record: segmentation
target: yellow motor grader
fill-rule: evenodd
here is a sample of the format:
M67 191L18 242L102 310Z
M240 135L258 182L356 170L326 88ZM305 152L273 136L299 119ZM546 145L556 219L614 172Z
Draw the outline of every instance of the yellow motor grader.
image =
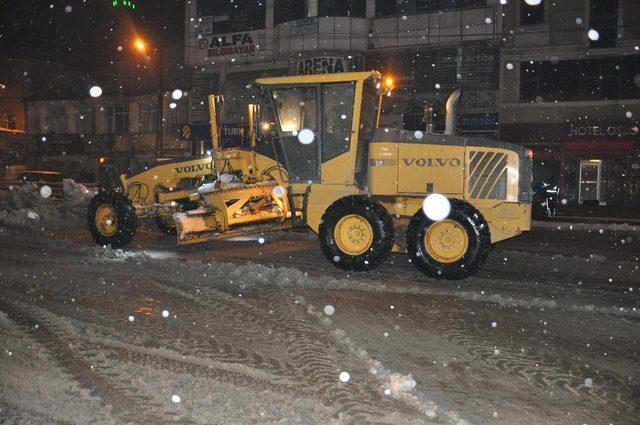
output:
M418 270L434 278L460 279L475 273L483 264L493 243L515 236L530 229L531 201L531 159L526 149L503 142L455 135L455 111L459 93L454 94L447 102L447 128L443 135L379 127L382 100L391 89L391 81L384 81L377 71L257 79L255 83L260 92L257 103L249 106L251 147L220 149L215 136L212 157L215 180L200 186L188 198L198 208L173 213L179 244L190 244L235 236L306 226L318 234L321 249L331 263L343 269L358 271L370 270L382 263L392 251L407 253ZM130 231L132 213L123 214L115 205L105 202L99 205L110 208L109 225L120 231ZM430 198L445 199L444 215L424 213ZM94 209L94 222L99 224L98 209ZM217 130L216 120L212 119L212 136Z

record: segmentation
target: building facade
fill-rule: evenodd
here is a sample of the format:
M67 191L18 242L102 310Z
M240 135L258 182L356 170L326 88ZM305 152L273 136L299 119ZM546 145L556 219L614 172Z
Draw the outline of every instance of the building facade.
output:
M185 49L185 64L192 70L190 92L189 121L194 128L207 128L209 120L206 95L212 93L224 95L225 101L222 114L223 134L238 134L246 124L245 106L251 99L250 83L260 77L376 69L397 79L397 89L384 111L383 124L425 129L425 108L432 108L436 129L444 124L444 103L451 92L462 86L461 125L465 133L498 135L498 89L499 45L501 36L502 8L498 0L402 0L240 0L233 2L221 0L195 0L186 2Z
M577 206L594 204L629 207L640 206L640 159L639 155L640 89L640 0L567 0L560 2L542 0L536 5L531 2L509 2L505 7L504 27L505 35L500 67L501 81L500 134L502 139L534 147L534 179L559 184L563 203Z
M188 121L202 139L207 137L209 121L206 94L224 94L223 133L234 139L246 124L245 106L251 99L250 83L258 77L376 69L397 79L397 88L383 110L382 124L424 130L430 120L436 132L443 128L445 100L454 89L463 88L457 129L463 133L499 138L535 149L535 181L559 184L566 205L599 204L632 206L640 203L640 167L638 163L638 131L640 76L640 0L569 0L557 3L546 0L234 0L193 0L186 3L185 64L191 71Z
M191 152L189 145L178 137L186 120L187 109L173 105L169 93L162 94L162 110L158 109L161 100L156 92L144 93L128 92L120 86L90 82L83 79L70 82L26 98L28 144L27 153L30 168L60 171L67 176L84 181L94 181L99 157L105 156L110 158L122 173L153 163L157 158L189 156ZM89 94L91 85L101 86L102 94L94 99ZM157 126L160 119L163 126Z

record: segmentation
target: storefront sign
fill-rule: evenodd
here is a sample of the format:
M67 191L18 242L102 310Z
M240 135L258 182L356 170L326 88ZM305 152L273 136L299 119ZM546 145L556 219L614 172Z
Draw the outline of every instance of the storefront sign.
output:
M221 144L223 148L230 147L238 147L243 145L245 130L248 126L240 124L228 123L221 125Z
M639 135L638 127L627 123L619 123L612 122L608 123L591 123L581 124L569 123L547 124L521 123L523 124L501 124L501 137L506 140L523 141L569 141L573 140L582 141L589 141L625 139L630 139Z
M610 137L619 137L627 135L638 135L638 128L633 126L625 125L606 124L588 125L577 125L571 124L570 131L570 137L604 137L602 136Z
M461 116L460 121L461 128L464 130L477 131L494 131L498 129L498 118L497 114L489 113L484 114L465 114Z
M323 57L318 57L302 59L295 62L295 74L300 75L323 74L345 72L348 68L348 63L346 63L345 59L341 57L331 57L321 56Z
M211 141L210 128L211 130L210 124L206 123L191 124L185 124L187 123L181 125L181 134L183 140L204 141Z
M214 21L213 16L202 16L204 17L199 17L197 21L196 34L205 36L206 35L211 35L213 32L213 23Z
M299 19L290 23L289 30L289 36L295 37L296 36L307 36L317 34L318 30L318 19L315 17L311 17L309 18L305 18Z
M238 33L234 34L229 34L214 36L209 40L207 51L207 57L243 56L252 55L256 53L256 46L254 43L253 36L249 33Z

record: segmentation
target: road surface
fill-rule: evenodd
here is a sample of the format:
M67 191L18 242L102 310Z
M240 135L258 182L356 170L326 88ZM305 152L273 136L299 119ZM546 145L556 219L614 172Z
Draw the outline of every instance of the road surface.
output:
M442 424L640 424L640 308L639 231L597 229L597 225L578 229L548 224L524 236L496 245L481 273L459 283L424 278L399 254L371 273L346 273L325 261L312 234L280 233L178 248L172 238L145 227L126 250L95 247L84 228L22 232L0 229L0 423L212 423L325 424L329 423Z

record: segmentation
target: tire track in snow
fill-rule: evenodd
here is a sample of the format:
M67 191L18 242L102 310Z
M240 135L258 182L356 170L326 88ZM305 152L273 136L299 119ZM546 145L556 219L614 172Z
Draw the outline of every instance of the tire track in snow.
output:
M47 320L27 306L23 304L19 306L4 300L0 300L0 309L6 312L11 319L26 330L37 341L42 344L54 354L58 363L85 388L95 392L98 397L103 400L104 404L109 406L125 421L131 417L135 417L146 423L158 423L167 422L173 419L172 415L163 412L162 406L150 404L148 399L143 398L132 393L124 386L112 383L112 378L104 371L97 368L87 359L87 354L79 347L73 347L77 340L68 337L63 329L58 325ZM36 331L34 325L39 325Z

